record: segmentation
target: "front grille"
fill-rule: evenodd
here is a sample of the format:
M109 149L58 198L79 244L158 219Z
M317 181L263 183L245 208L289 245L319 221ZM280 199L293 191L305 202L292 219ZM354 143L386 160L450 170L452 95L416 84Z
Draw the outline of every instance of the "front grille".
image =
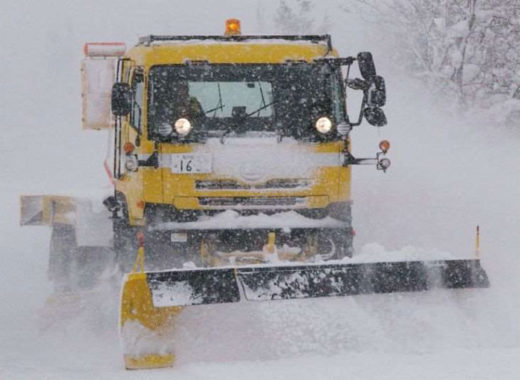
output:
M195 182L195 188L198 190L270 190L301 189L307 189L312 185L311 180L307 179L273 179L260 184L251 185L232 180L200 180Z
M216 181L208 180L202 181L195 181L195 188L198 190L250 190L252 187L249 185L241 184L235 181L229 180L214 180Z
M282 207L302 205L306 204L306 197L204 197L199 199L199 204L202 206L217 207L242 207L246 208L253 207L251 208L260 207Z

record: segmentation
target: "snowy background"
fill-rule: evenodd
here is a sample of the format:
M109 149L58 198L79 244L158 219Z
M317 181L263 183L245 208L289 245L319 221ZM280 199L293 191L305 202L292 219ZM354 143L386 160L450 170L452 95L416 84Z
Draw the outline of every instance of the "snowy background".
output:
M506 91L492 106L459 91L461 82L450 83L449 69L460 66L454 60L425 74L408 55L413 45L398 36L413 36L414 29L387 27L371 1L217 1L63 1L21 1L0 3L1 84L0 99L0 151L4 158L0 170L0 193L4 200L0 220L0 247L2 251L0 305L0 379L140 378L231 379L520 379L520 260L519 133L520 121L496 111L511 103ZM354 168L354 217L357 251L448 251L459 257L472 257L475 224L481 224L483 264L492 282L491 289L417 294L379 295L242 305L203 306L183 312L177 333L178 363L174 369L133 372L124 371L117 333L117 295L108 284L80 298L45 304L52 290L46 276L49 229L18 227L18 195L49 192L89 194L109 187L102 165L107 139L105 133L80 131L80 90L79 67L84 41L123 41L130 45L145 34L222 34L225 18L241 18L243 34L294 32L326 32L332 34L335 46L343 55L372 50L379 73L387 79L389 126L379 130L365 124L354 131L354 148L357 155L373 155L380 139L387 138L393 143L390 155L393 165L385 175L370 167ZM447 37L432 42L434 47L460 48ZM472 12L462 7L475 1L451 1L461 6L460 20ZM489 13L480 13L478 0L475 13L482 18ZM473 65L482 62L468 53ZM430 29L423 36L439 36ZM501 2L517 8L514 0ZM420 5L428 2L409 0Z

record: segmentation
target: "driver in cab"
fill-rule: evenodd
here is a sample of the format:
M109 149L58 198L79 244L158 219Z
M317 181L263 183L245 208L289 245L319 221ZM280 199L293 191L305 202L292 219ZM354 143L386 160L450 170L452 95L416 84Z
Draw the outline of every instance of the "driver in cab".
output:
M205 113L200 103L197 98L189 95L189 90L187 82L181 82L177 84L175 90L174 107L173 114L175 119L182 118L186 118L192 122L200 119L204 117Z

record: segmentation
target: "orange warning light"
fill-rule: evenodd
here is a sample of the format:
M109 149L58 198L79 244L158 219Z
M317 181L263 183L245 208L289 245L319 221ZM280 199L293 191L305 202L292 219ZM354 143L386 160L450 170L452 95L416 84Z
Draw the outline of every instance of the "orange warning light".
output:
M241 29L240 20L236 19L227 19L226 22L225 36L232 36L241 35Z
M123 151L124 150L126 154L132 154L135 148L134 144L133 144L130 142L126 142L123 147Z
M387 140L382 140L379 145L379 147L383 153L386 153L390 148L390 142Z

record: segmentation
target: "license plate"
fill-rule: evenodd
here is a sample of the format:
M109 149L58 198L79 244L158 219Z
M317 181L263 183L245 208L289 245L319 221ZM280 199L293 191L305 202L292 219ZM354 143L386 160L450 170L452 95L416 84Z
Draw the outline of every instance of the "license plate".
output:
M202 173L212 173L212 159L211 154L173 154L171 157L171 171L174 173L185 173L189 174Z

